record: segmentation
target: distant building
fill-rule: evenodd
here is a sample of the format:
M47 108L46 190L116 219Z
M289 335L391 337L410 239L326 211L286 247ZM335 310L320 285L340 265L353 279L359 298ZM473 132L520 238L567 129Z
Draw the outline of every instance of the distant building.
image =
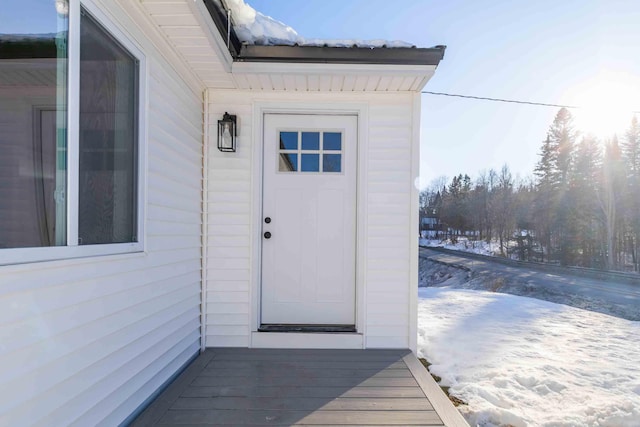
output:
M420 222L420 234L422 238L438 238L443 230L443 226L440 222L439 214L436 208L425 208L425 212L421 215Z

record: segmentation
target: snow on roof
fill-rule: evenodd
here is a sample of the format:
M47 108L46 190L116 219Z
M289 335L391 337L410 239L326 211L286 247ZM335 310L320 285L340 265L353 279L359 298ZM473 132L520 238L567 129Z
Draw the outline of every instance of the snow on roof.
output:
M333 47L350 47L375 48L383 47L392 48L408 48L416 46L403 41L378 39L374 40L346 39L308 39L301 36L291 27L259 12L242 0L224 0L223 9L231 10L231 19L235 31L241 42L252 45L322 46ZM220 0L215 0L220 4Z

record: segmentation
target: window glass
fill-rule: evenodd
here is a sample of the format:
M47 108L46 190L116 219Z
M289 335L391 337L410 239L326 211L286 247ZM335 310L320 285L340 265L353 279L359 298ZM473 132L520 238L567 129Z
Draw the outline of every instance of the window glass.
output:
M287 149L298 150L298 132L280 132L280 149Z
M22 0L3 0L0 24L0 248L36 247L66 245L66 167L67 131L66 127L67 95L67 49L68 27L67 10L63 7L55 8L53 2L29 2Z
M301 165L301 172L319 172L319 154L302 154Z
M90 15L83 11L80 26L80 111L79 148L80 152L79 177L79 222L78 226L79 244L95 244L133 242L137 241L136 231L137 195L137 146L138 124L137 119L138 61L98 23Z
M319 132L302 132L302 150L319 150L320 142L320 136Z
M341 154L323 154L323 172L341 172Z
M342 150L341 137L341 133L331 132L325 132L323 135L323 150Z
M297 160L298 156L297 153L280 153L279 160L279 171L284 172L293 172L297 171Z

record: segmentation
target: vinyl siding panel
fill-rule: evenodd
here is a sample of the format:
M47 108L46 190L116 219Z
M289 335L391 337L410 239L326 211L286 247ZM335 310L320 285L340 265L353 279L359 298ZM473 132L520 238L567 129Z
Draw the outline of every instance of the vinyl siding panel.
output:
M262 244L256 218L261 208L254 197L262 189L253 187L252 174L260 168L261 157L255 157L258 129L253 129L255 102L268 102L294 110L296 103L312 109L340 108L341 103L345 105L364 105L367 112L361 138L360 161L365 169L358 187L365 204L358 219L365 227L359 240L364 241L364 287L358 290L361 314L358 327L365 335L365 346L373 348L406 348L410 346L410 309L412 288L411 269L411 226L412 194L416 191L410 171L415 149L412 94L340 93L315 92L333 89L363 90L370 85L372 90L382 84L391 90L413 82L395 79L357 78L345 80L320 75L307 77L307 84L313 92L293 93L254 93L242 91L213 91L209 106L210 140L208 194L209 201L208 230L209 278L207 284L207 309L206 346L251 346L250 331L255 331L259 321L255 312L259 306L259 260L255 259L254 245ZM238 153L220 153L216 148L216 124L225 111L239 116ZM294 76L285 75L271 82L276 90L299 88ZM235 76L247 87L261 89L268 81L249 74Z
M207 309L206 346L249 346L250 318L250 296L252 249L252 204L251 199L252 177L252 156L251 133L252 107L248 98L240 98L229 104L229 100L221 93L213 92L209 105L209 131L208 222L208 266L206 292ZM238 140L236 153L223 153L217 150L217 121L227 111L238 116Z
M412 207L411 198L414 177L410 175L412 144L412 104L409 97L401 102L372 105L369 110L370 127L368 161L367 256L367 306L366 345L373 348L388 347L409 347L410 292L417 291L410 289L409 269L411 252L410 247L411 237L409 233L409 220ZM382 81L378 84L393 90L396 81Z
M147 63L147 127L145 192L145 252L0 267L0 425L105 425L112 426L121 423L200 349L202 130L202 86L188 73L137 2L94 2L144 53Z

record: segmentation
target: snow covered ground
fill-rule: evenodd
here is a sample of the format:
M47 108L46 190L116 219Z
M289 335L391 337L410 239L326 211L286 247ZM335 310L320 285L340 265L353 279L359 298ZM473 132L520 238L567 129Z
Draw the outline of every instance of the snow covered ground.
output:
M500 250L497 242L492 241L488 243L483 240L470 240L466 237L460 237L455 245L448 239L444 240L436 239L426 239L422 238L418 241L420 246L431 247L441 247L448 249L474 253L491 256L499 254Z
M441 384L451 386L450 393L469 404L458 408L472 426L561 426L640 427L640 323L531 298L481 291L438 287L419 289L419 353L433 364L429 370L443 379ZM448 279L457 282L465 279L454 275Z

